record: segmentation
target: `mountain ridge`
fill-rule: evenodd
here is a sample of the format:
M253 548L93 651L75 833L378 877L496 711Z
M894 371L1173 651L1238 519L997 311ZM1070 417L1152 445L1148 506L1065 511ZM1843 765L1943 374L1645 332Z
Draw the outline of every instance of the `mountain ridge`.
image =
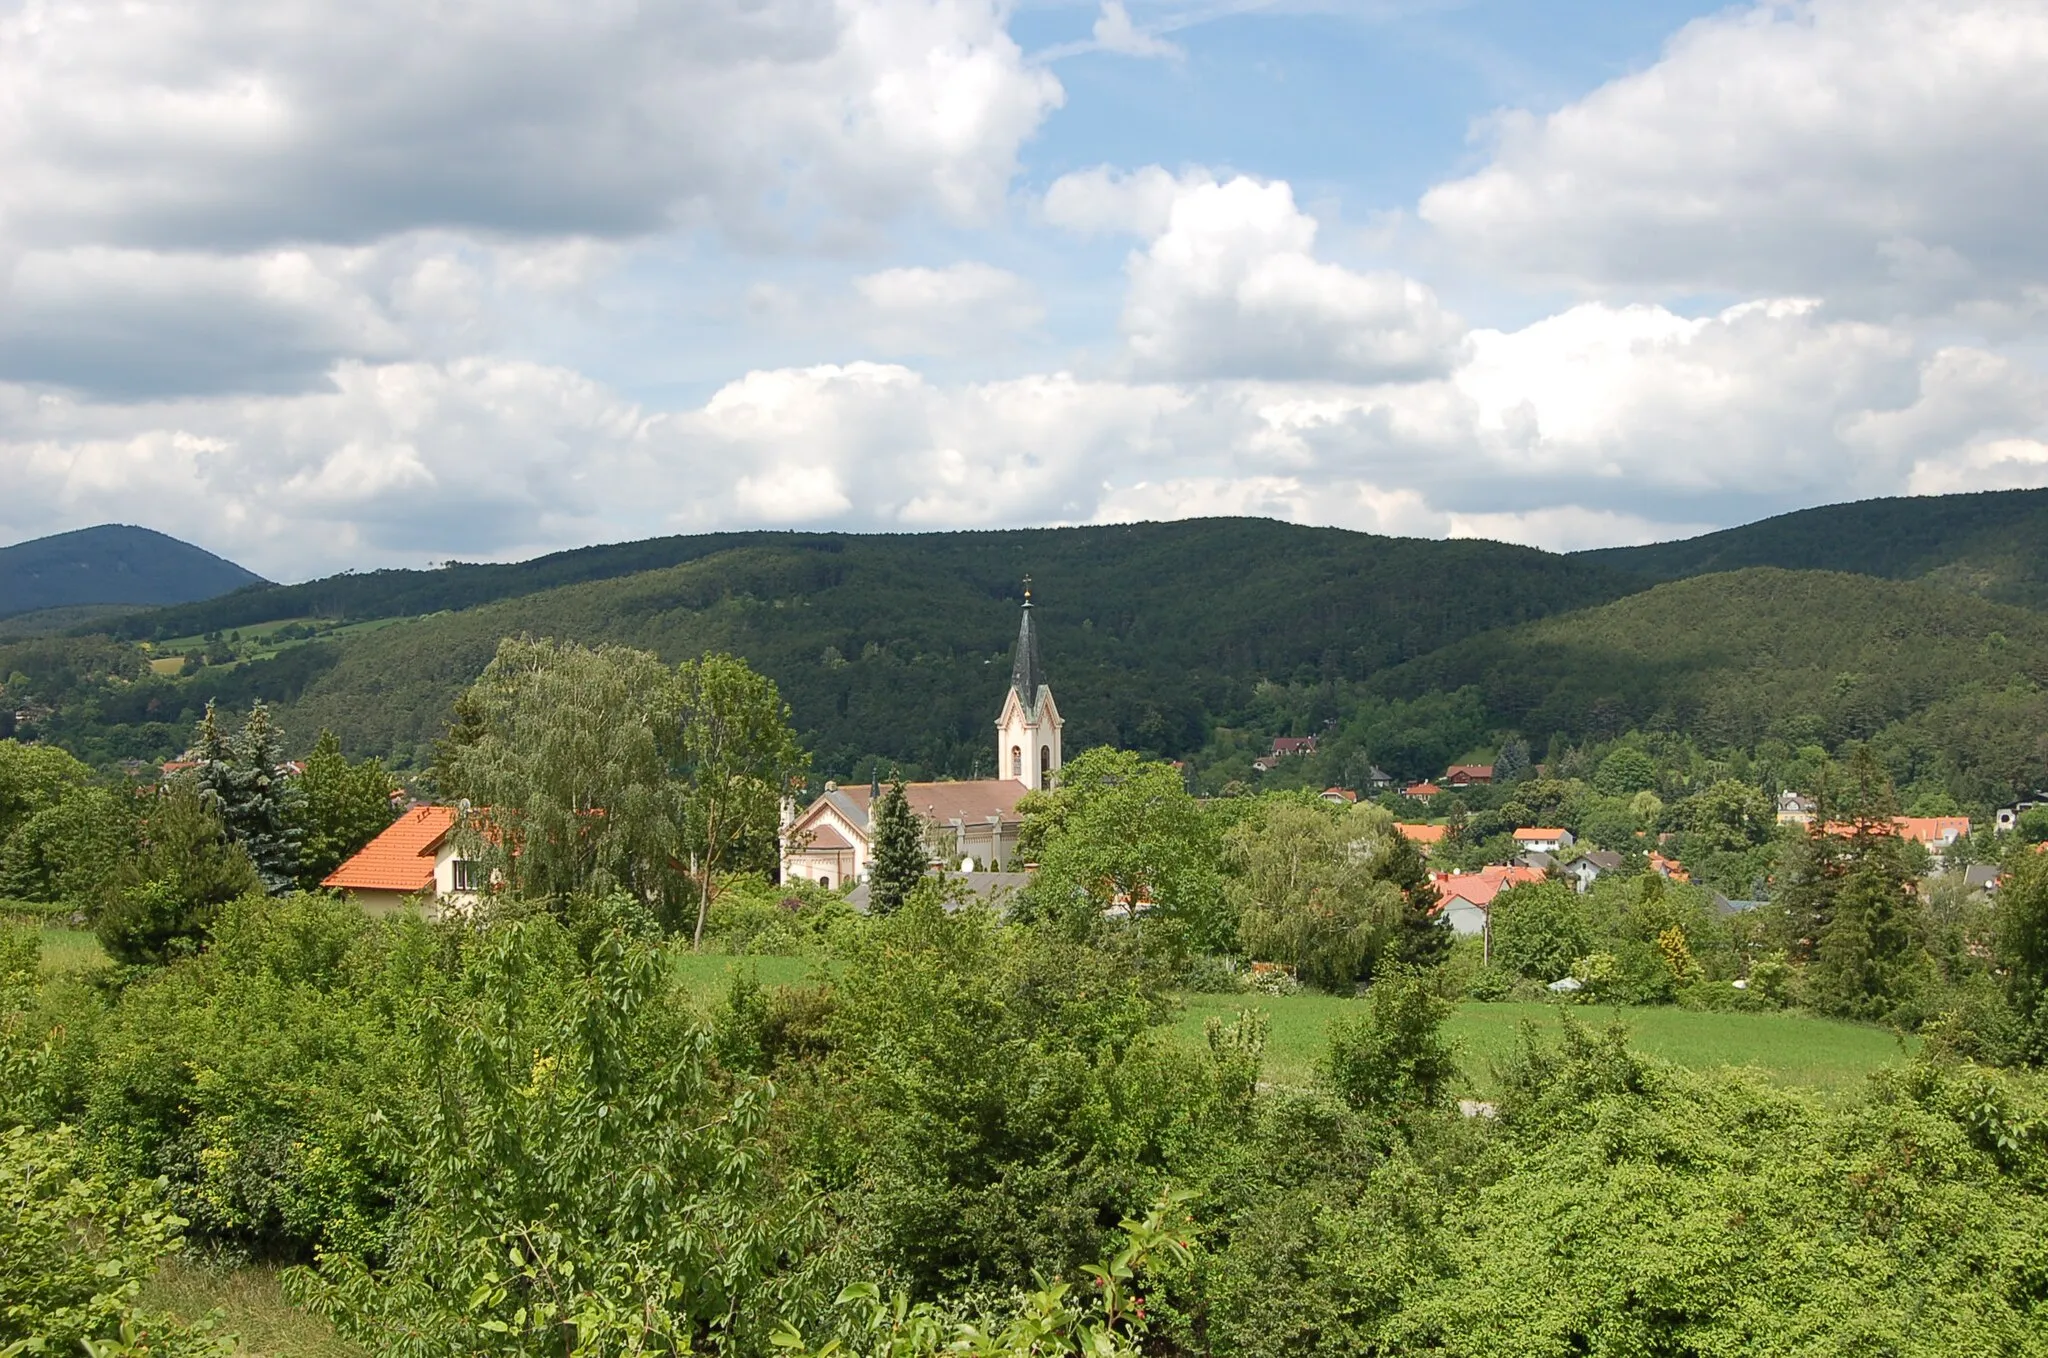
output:
M269 584L262 577L229 560L161 532L136 525L106 524L42 537L0 548L0 618L58 609L98 605L160 605L190 603L249 586Z

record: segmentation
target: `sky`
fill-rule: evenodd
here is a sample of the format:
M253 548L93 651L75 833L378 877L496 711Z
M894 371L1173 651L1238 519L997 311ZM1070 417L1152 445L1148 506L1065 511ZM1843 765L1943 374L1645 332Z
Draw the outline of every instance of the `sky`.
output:
M1820 0L1728 7L1663 0L436 0L0 0L0 544L108 521L154 526L282 580L730 527L923 531L1251 514L1400 535L1488 537L1562 550L1675 538L1820 502L2048 484L2048 0Z

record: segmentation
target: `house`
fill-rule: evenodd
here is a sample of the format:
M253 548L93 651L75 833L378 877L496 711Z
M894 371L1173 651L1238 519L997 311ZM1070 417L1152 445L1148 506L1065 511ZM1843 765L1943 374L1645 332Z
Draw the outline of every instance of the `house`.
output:
M1971 890L1991 893L1996 891L2001 881L2002 871L1997 865L1987 864L1973 864L1964 869L1964 879L1966 887Z
M1581 855L1563 867L1563 875L1573 883L1576 891L1583 895L1602 873L1617 871L1622 867L1624 861L1621 854L1612 851L1594 850Z
M1062 719L1042 669L1028 581L1009 686L996 722L998 767L1008 774L1000 778L908 784L905 790L912 811L924 822L927 845L933 856L951 863L968 857L997 872L1011 869L1022 821L1017 806L1029 791L1052 788L1061 765ZM872 851L870 817L882 791L878 783L849 789L828 781L822 794L799 814L790 806L780 836L780 862L783 879L803 878L828 887L848 888L865 878Z
M1276 756L1269 755L1256 758L1251 762L1253 770L1262 774L1270 772L1278 765L1280 759Z
M1557 861L1551 853L1538 850L1532 850L1521 853L1516 860L1519 864L1544 872L1547 877L1556 866Z
M1433 879L1439 894L1439 911L1448 921L1454 932L1464 935L1482 935L1488 931L1492 904L1497 895L1509 887L1546 880L1543 872L1522 865L1486 867L1476 872L1436 874Z
M1348 805L1355 804L1358 799L1358 793L1340 787L1332 786L1325 789L1319 794L1322 801L1338 805Z
M1817 810L1815 800L1788 790L1778 796L1776 812L1776 823L1780 825L1795 824L1811 824Z
M945 871L942 897L946 910L956 910L971 902L1001 910L1030 884L1032 877L1028 872ZM847 902L864 914L868 907L869 883L863 881L847 893Z
M1407 798L1427 803L1442 792L1442 788L1431 782L1425 781L1409 785L1402 790L1402 795Z
M1444 784L1453 788L1459 788L1475 785L1492 784L1495 768L1491 765L1454 765L1445 771Z
M1666 857L1660 853L1653 851L1649 856L1649 866L1651 870L1671 881L1682 883L1689 883L1691 879L1689 874L1678 861Z
M1902 838L1922 844L1935 856L1939 857L1961 837L1965 837L1971 832L1971 820L1966 817L1922 817L1900 816L1894 822Z
M1394 828L1405 839L1416 845L1425 858L1429 856L1431 846L1441 843L1446 836L1448 828L1443 825L1396 823Z
M1568 829L1557 827L1527 827L1515 829L1513 836L1519 849L1525 852L1539 852L1554 855L1575 843L1575 838Z
M411 808L321 882L374 913L386 913L419 904L439 913L471 906L483 884L481 863L461 857L453 835L462 815L457 807L430 805Z
M1317 739L1314 735L1306 737L1276 737L1273 741L1270 757L1276 759L1300 756L1311 756L1317 752Z
M2016 830L2019 816L2042 805L2048 805L2048 792L2036 791L2031 799L2018 801L2012 806L1998 809L1995 813L1995 826L1997 832L2002 834Z
M1395 784L1395 779L1388 773L1376 765L1370 765L1364 781L1364 789L1368 795L1376 795L1391 790Z

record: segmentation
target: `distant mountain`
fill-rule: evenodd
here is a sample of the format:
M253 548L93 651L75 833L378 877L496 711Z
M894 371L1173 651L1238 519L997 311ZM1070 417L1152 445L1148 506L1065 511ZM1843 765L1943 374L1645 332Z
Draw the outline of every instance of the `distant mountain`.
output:
M1848 572L1897 580L1919 580L2022 606L2048 609L2048 489L1878 499L1806 509L1681 541L1579 552L1575 556L1651 580L1669 580L1758 566Z
M166 605L208 599L246 586L267 584L260 576L218 556L154 530L130 525L104 525L50 536L0 548L0 617L86 605Z
M402 605L412 620L348 630L231 670L209 669L161 695L140 686L100 700L98 722L178 721L211 693L228 703L256 693L278 702L295 740L332 726L350 749L416 762L445 727L452 699L484 666L501 636L522 634L636 645L676 660L715 648L740 654L778 681L824 774L844 777L872 755L922 773L967 776L992 759L993 723L1008 671L1023 576L1034 576L1048 675L1070 722L1069 747L1109 741L1164 754L1199 748L1209 725L1241 706L1263 681L1353 680L1477 632L1611 599L1636 584L1600 566L1501 543L1390 538L1251 518L1076 528L893 535L760 533L672 539L560 556L521 566L386 573L246 593L135 619L136 629L233 630L284 616L357 620ZM595 570L667 555L683 564L528 592L550 572ZM465 608L461 599L498 590L517 595Z
M1708 748L1746 748L1774 738L1795 746L1873 739L1890 757L1902 785L1930 775L1968 799L1988 803L2048 782L2048 617L1929 586L1841 573L1753 568L1663 584L1602 606L1469 638L1375 676L1368 686L1382 696L1407 699L1475 686L1494 729L1519 730L1530 739L1610 737L1634 728L1690 734Z

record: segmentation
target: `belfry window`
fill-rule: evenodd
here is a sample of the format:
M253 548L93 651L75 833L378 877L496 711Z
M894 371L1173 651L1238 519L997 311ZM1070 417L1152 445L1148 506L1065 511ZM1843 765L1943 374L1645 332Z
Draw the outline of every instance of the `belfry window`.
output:
M1018 746L1013 746L1011 752L1011 778L1021 778L1023 770L1022 749Z
M1050 776L1052 769L1052 761L1050 747L1046 745L1041 747L1039 765L1039 775L1038 784L1041 789L1050 788Z

